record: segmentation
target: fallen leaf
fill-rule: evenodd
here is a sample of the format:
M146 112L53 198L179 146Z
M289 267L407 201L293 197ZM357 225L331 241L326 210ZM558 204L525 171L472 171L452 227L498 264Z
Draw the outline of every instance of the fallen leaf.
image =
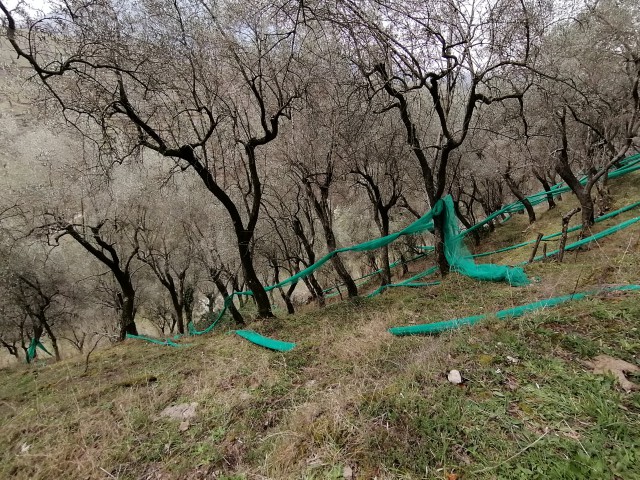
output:
M634 390L640 390L640 386L628 380L625 375L625 372L640 372L640 368L637 366L622 360L605 355L599 355L594 358L592 362L584 362L592 369L594 374L603 374L610 373L614 375L623 389L627 392Z

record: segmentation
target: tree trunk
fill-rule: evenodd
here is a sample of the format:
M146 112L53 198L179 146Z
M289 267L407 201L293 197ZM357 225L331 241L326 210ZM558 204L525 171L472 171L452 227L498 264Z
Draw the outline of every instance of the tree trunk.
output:
M559 263L562 263L565 251L566 244L569 225L571 219L573 215L580 211L580 208L574 208L573 210L569 211L566 215L562 217L562 230L560 242L557 259Z
M581 212L582 220L582 229L580 237L584 238L590 228L595 222L595 209L593 200L590 193L584 193L577 196L581 206L582 214Z
M41 319L42 326L43 326L51 342L53 350L54 350L54 354L56 361L60 361L61 359L57 338L54 334L48 323L45 319Z
M595 220L594 213L594 205L591 196L591 190L584 187L580 182L571 169L569 162L568 149L568 143L566 131L566 112L564 109L560 118L561 147L558 161L555 167L556 171L562 179L577 197L581 207L582 213L582 228L581 237L583 237L588 229L593 225Z
M319 307L324 307L326 303L323 289L317 280L313 272L302 279L312 295L313 299L317 300ZM308 263L302 262L305 268L314 263L316 259L315 254L312 247L302 232L302 234L299 234L294 227L295 232L301 240L307 254L308 259Z
M43 326L40 324L38 324L33 326L33 337L29 340L33 341L35 339L36 343L39 343L43 333ZM25 356L27 363L31 363L31 361L37 358L38 352L37 346L34 350L34 357L30 359L28 353L29 347L23 342L22 347L25 353Z
M15 344L10 344L1 339L0 338L0 342L4 348L6 348L9 354L13 356L17 359L19 359L18 350Z
M312 288L313 289L312 294L314 293L320 307L324 307L326 303L324 292L322 287L317 280L314 274L312 273L307 277Z
M185 334L184 321L183 304L179 300L176 290L169 290L172 302L176 315L176 319L177 329L179 334Z
M507 185L511 191L516 197L523 205L528 215L530 225L536 221L535 212L530 202L526 197L520 190L517 184L513 180L507 172L504 176Z
M402 275L405 276L407 275L409 271L406 258L405 258L403 253L402 255L401 253L400 258L402 269Z
M250 247L250 237L248 232L242 231L243 239L238 241L238 245L243 273L244 279L249 288L252 292L258 311L258 318L273 318L274 316L271 310L271 303L267 294L255 271L253 263L253 256Z
M433 216L434 228L434 242L436 261L442 276L444 277L450 272L450 265L446 257L445 246L445 238L444 231L446 219L444 213Z
M382 265L381 286L385 286L391 284L391 273L389 253L389 245L382 246ZM381 225L380 232L382 237L385 237L389 235L389 217L387 212L383 210L378 211L380 215Z
M547 192L546 198L547 198L548 205L549 211L557 206L554 199L553 195L551 192L551 187L548 181L542 176L536 173L534 173L535 176L542 185L545 192Z
M460 201L454 201L454 206L457 217L467 230L473 226L472 222L468 221L461 211L459 205ZM479 229L474 229L471 233L474 239L474 244L479 247L480 244L480 236ZM488 222L490 223L490 228L489 226L490 231L494 231L495 227L492 222Z
M124 340L127 334L134 335L138 335L137 327L135 323L135 316L136 312L135 305L135 292L132 287L123 287L123 294L118 293L119 299L121 303L121 312L120 325L119 340Z
M294 306L291 300L291 296L297 285L297 282L292 283L285 293L284 288L279 289L281 296L286 305L288 314L294 314L295 310Z
M351 298L356 297L358 293L357 287L351 276L344 265L341 258L337 255L334 255L331 259L332 265L343 282L347 289L348 295ZM337 250L335 237L331 227L322 221L327 245L329 252Z
M237 309L232 299L228 304L228 309L233 319L237 324L245 327L246 323L241 313ZM227 288L225 284L220 278L219 276L212 276L215 284L218 290L223 297L223 299L226 303L229 296Z

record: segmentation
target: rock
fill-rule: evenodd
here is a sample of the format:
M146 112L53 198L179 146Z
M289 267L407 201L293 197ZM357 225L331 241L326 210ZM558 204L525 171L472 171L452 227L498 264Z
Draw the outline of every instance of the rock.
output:
M463 380L461 375L459 371L454 369L449 372L447 376L449 382L457 385L463 383Z
M516 358L511 356L507 356L506 358L510 363L515 364L519 363L519 359Z
M179 431L183 432L189 429L190 424L188 420L180 423L179 427Z
M199 404L195 402L191 403L185 403L167 407L161 412L160 411L159 417L166 417L174 420L178 420L183 422L190 419L194 418L196 415L196 409Z
M353 469L349 466L348 465L343 468L343 478L346 480L352 480L353 478Z

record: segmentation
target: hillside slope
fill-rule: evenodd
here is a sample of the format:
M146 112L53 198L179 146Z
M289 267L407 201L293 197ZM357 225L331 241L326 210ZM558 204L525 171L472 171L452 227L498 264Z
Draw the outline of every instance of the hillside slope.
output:
M640 297L636 294L605 294L509 320L489 320L435 337L393 337L386 330L393 326L431 322L495 311L546 298L605 285L640 283L640 228L635 226L602 240L588 250L566 255L565 263L535 263L525 269L536 281L526 288L478 282L452 274L441 285L419 289L395 289L377 297L333 304L327 308L251 324L254 330L298 345L286 354L270 352L228 333L224 324L213 334L189 339L191 345L173 349L132 341L91 354L86 374L84 358L1 370L0 398L0 478L70 478L215 479L468 478L640 478L640 392L625 393L611 376L594 375L588 362L602 353L638 365L640 348ZM560 230L560 216L574 206L575 200L567 194L556 210L548 212L540 205L538 222L529 229L523 216L516 215L481 244L484 252ZM614 209L640 199L639 173L616 181ZM184 423L158 416L167 406L196 402L195 417ZM481 260L514 264L529 258L530 246ZM639 208L596 226L597 231L640 214ZM449 383L445 374L451 369L459 369L466 380L460 387Z

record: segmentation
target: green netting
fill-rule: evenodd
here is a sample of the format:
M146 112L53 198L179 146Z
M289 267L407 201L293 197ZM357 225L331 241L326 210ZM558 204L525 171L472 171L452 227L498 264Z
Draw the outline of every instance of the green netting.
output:
M27 350L27 362L33 360L36 356L36 349L39 348L49 355L52 356L52 355L44 346L40 341L35 338L32 338L29 346Z
M388 268L393 269L404 264L405 265L418 260L425 257L434 251L434 247L426 246L420 246L419 249L426 250L427 253L420 254L405 261L399 260L390 264ZM365 281L357 284L357 286L362 286L366 284L373 276L378 275L383 272L382 268L379 269L374 271L357 278L353 279L355 283L356 282L367 279ZM341 283L334 286L324 289L322 293L327 293L344 285L344 283ZM327 295L326 298L338 295L338 293L332 293L334 294Z
M341 248L327 254L315 263L294 275L276 284L264 288L267 292L293 283L307 276L321 267L335 255L348 252L359 252L375 250L390 244L402 236L418 234L427 231L433 231L433 217L437 215L443 216L445 242L445 254L453 270L475 279L494 281L507 281L513 285L524 285L529 282L523 269L489 264L479 265L475 264L470 253L464 244L464 233L460 233L451 195L449 195L436 203L433 208L422 217L403 229L390 235L352 246ZM218 316L207 328L199 331L190 323L188 327L190 335L201 335L210 332L220 320L226 311L234 296L245 295L252 295L252 291L234 292L235 293L225 299L223 307ZM413 277L405 282L409 283L417 278ZM429 274L424 272L419 276L425 276Z
M465 235L492 221L499 216L522 212L525 208L521 201L516 201L493 213L465 231ZM620 162L621 167L608 173L606 178L611 179L617 178L640 169L640 154L635 154L625 159ZM534 206L547 201L548 196L556 197L572 190L562 182L551 187L549 192L543 191L536 193L525 198ZM589 176L584 176L579 180L582 185L586 184L589 179Z
M564 250L569 251L617 232L630 226L640 221L638 217L626 221L583 239L567 245ZM436 272L436 267L432 267L411 277L401 282L380 287L367 296L372 297L378 295L388 288L397 287L407 287L430 286L439 284L439 282L417 283L414 280L430 275ZM597 218L595 222L600 222L614 217L624 212L640 206L640 202L636 202ZM475 258L494 254L519 248L534 243L534 240L529 241L490 252L478 254L473 256ZM560 236L563 232L558 232L543 237L543 240L548 240ZM582 228L581 224L568 229L568 233ZM558 250L547 253L547 257L554 255L559 251ZM537 256L534 261L541 260L545 256ZM530 262L526 261L518 265L525 265Z
M580 247L589 243L593 242L617 232L627 228L632 225L640 221L640 216L638 216L611 227L585 238L569 244L565 246L565 251L569 251ZM544 255L538 256L533 261L538 261L556 254L560 251L556 249Z
M521 248L532 244L536 242L536 238L535 239L488 252L479 253L472 256L475 258L479 258ZM620 214L636 208L640 206L640 202L636 202L596 218L594 222L598 223L610 219ZM563 232L559 231L542 237L541 241L546 241L561 236ZM566 233L571 233L581 229L583 224L580 224L568 229Z
M445 238L445 254L452 270L474 279L486 281L505 281L514 286L522 286L530 283L523 269L519 267L512 267L490 264L476 264L473 259L463 240L465 233L461 234L458 225L455 213L452 197L449 195L444 198Z
M161 340L146 336L142 335L138 335L126 334L126 339L141 339L154 344L168 346L178 347L185 346L190 346L186 344L179 344L174 341L180 339L183 335L177 335L170 339Z
M518 317L532 311L547 307L553 306L605 292L616 291L640 291L640 285L623 285L625 286L611 287L567 295L546 299L512 308L501 310L494 314L498 319L513 318ZM406 326L390 328L389 332L397 336L424 334L436 334L466 325L472 325L491 316L488 314L483 314L427 324Z
M251 330L236 330L235 333L245 339L255 344L271 350L284 352L292 350L297 345L294 343L286 342L265 337Z
M475 279L493 281L506 281L513 285L524 285L529 282L523 269L490 264L476 264L462 239L470 232L486 224L501 215L508 215L524 210L524 205L518 201L506 206L465 231L460 232L451 197L447 196L436 203L431 210L422 217L403 229L390 235L349 247L345 247L326 254L320 260L289 278L264 289L268 291L288 285L307 276L321 267L335 255L351 251L358 252L374 250L390 244L402 236L417 234L433 230L433 216L443 215L445 254L453 270ZM198 331L191 322L188 326L189 335L200 335L210 332L221 319L235 296L252 295L251 290L242 292L234 292L224 300L223 307L214 321L206 329ZM608 178L616 178L636 170L640 169L640 153L620 162L621 168L609 173ZM569 187L561 183L552 187L550 192L543 191L526 198L534 205L545 201L549 195L556 196L569 191ZM429 269L394 286L417 286L416 280L430 274L432 269ZM583 184L589 179L585 177L580 180ZM137 338L148 339L139 336L129 336L129 338ZM610 233L601 232L599 238ZM378 272L374 272L362 278L369 277ZM578 245L573 244L569 246L576 249ZM167 345L166 341L155 341Z

